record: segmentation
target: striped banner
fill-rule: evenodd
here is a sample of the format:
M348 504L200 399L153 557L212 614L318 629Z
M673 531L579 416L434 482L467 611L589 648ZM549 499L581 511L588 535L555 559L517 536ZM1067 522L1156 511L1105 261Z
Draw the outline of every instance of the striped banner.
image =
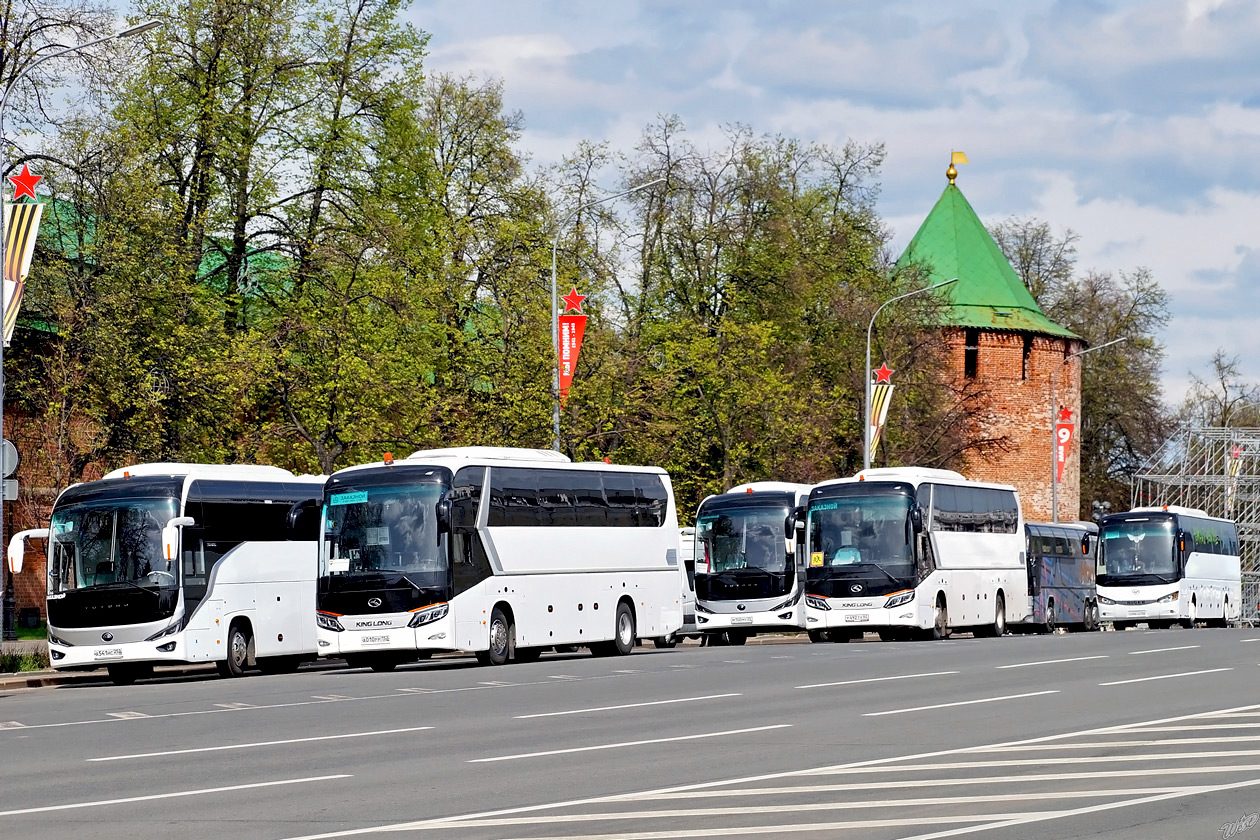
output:
M4 207L5 237L4 252L3 301L4 305L3 324L3 340L5 347L9 346L16 323L25 281L30 268L44 203L27 203L17 204L5 202Z
M873 462L887 414L894 386L890 383L885 382L872 385L871 410L871 416L868 420L871 433L870 437L871 443L870 457Z

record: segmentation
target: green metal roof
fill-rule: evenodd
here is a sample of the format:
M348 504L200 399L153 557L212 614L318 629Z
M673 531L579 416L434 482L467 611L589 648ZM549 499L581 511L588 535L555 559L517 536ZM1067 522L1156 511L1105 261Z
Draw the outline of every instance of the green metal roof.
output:
M1073 338L1080 338L1045 315L957 186L950 183L897 262L897 268L917 263L929 271L929 285L957 277L958 281L935 292L952 304L944 317L946 325L997 330L1010 330Z

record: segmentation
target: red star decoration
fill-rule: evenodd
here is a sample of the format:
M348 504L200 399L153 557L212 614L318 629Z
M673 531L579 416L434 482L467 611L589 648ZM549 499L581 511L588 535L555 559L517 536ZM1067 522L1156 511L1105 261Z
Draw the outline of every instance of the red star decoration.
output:
M874 371L877 378L875 383L890 383L890 377L894 371L887 367L886 363L882 363L880 368Z
M24 196L28 196L33 200L37 199L34 189L37 184L43 177L30 173L28 166L24 164L21 173L16 176L8 176L8 180L13 184L15 189L14 200L20 199Z
M580 314L582 311L582 303L587 296L579 294L574 286L570 294L562 296L565 306L564 313L567 313L571 310L575 310Z
M1073 412L1069 409L1065 407L1061 407L1059 414L1058 421L1060 423L1072 423L1072 416Z

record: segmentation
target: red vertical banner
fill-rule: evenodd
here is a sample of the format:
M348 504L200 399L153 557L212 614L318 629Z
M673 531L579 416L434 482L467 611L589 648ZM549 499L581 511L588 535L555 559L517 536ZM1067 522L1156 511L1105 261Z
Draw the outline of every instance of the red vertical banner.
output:
M559 317L559 386L561 405L566 401L572 382L584 334L585 325L587 318L582 312L582 305L586 295L580 295L574 286L570 294L562 297L565 305L564 314ZM576 310L576 315L567 314L572 310Z
M583 338L587 315L565 315L559 318L560 342L560 397L562 406L566 400L572 381Z
M1061 483L1066 460L1070 452L1074 428L1071 410L1062 407L1054 430L1057 474L1056 481Z

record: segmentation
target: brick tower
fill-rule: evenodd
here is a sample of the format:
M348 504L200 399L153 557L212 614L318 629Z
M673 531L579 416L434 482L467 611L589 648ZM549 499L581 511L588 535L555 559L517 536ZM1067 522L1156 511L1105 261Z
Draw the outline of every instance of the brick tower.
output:
M1026 520L1051 521L1054 467L1054 426L1064 410L1070 411L1075 433L1057 489L1058 520L1078 520L1080 485L1079 461L1080 357L1071 357L1085 348L1082 338L1047 318L956 185L957 171L950 163L947 187L898 261L898 267L914 263L929 271L929 285L958 277L957 281L936 292L949 304L944 314L948 375L958 390L979 391L978 409L970 414L968 438L995 442L967 459L963 471L971 479L1012 484L1018 489Z

